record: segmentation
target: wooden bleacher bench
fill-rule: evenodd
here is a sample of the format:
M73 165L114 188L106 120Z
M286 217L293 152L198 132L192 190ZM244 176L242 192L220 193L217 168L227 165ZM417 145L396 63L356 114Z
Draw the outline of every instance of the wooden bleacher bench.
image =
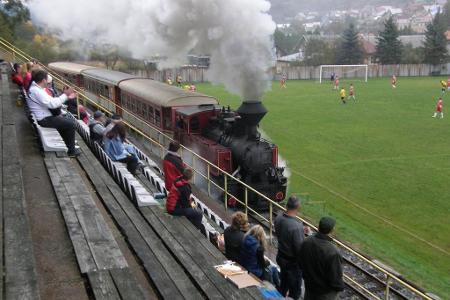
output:
M102 215L80 174L68 157L57 157L54 152L46 156L44 160L70 236L81 273L88 278L96 299L124 299L135 294L136 299L143 299L142 289L129 268L128 264L114 237L112 232ZM134 294L129 294L131 289Z
M23 173L20 156L18 149L19 145L16 132L16 117L7 72L4 64L1 69L1 95L2 105L0 109L0 124L2 128L0 135L2 146L0 150L0 169L2 173L0 177L0 214L1 218L0 227L0 299L40 299L39 285L33 248L33 243L25 193Z

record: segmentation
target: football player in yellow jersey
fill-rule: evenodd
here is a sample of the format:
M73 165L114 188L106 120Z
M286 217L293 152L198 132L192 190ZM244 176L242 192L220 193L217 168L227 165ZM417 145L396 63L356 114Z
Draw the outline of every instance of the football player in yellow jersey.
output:
M441 80L440 82L442 89L441 88L442 93L446 93L445 92L447 88L447 82L445 80Z
M345 88L341 88L340 93L341 101L344 103L342 104L346 104L346 92Z

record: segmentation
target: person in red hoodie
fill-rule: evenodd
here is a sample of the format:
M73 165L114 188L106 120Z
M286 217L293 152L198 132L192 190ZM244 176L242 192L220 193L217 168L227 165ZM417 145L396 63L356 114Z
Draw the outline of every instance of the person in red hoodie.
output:
M24 87L23 86L23 78L21 74L21 68L20 64L16 63L14 63L13 68L14 70L12 74L12 82L16 84L20 88Z
M183 175L177 178L173 183L169 191L166 203L166 209L169 214L176 216L184 216L193 224L200 230L202 223L202 212L196 209L194 204L191 199L191 187L189 182L193 177L193 171L188 168L184 170Z
M163 163L163 167L164 177L166 189L170 191L171 188L175 179L183 175L183 172L186 166L183 162L181 157L178 153L180 146L179 142L174 141L169 144L168 152L164 158Z

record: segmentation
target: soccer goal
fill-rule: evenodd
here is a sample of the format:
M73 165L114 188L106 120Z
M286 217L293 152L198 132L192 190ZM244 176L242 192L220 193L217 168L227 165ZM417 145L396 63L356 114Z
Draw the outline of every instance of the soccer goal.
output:
M358 78L367 82L368 76L368 64L362 65L321 65L320 67L319 82L321 83L324 81L331 79L333 73L340 78L351 78L358 79Z

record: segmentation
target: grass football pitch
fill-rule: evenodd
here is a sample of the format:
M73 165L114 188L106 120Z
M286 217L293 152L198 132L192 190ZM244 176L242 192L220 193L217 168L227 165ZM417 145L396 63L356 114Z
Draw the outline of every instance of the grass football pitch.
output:
M331 215L337 219L336 236L369 255L386 263L415 283L445 299L450 299L450 93L444 93L444 119L432 118L437 100L441 93L439 77L421 77L417 78L399 78L397 88L393 89L390 84L390 78L371 79L366 83L354 80L356 101L348 100L345 105L340 102L339 92L333 90L330 82L320 83L313 81L287 81L287 89L281 89L278 82L274 82L271 90L264 95L263 102L269 112L262 121L261 128L280 149L280 154L287 162L290 173L288 190L303 197L302 215L316 224L322 215ZM223 87L200 83L197 87L199 92L218 97L221 104L237 108L241 101L238 97L227 93ZM350 81L342 80L340 84L348 90Z

